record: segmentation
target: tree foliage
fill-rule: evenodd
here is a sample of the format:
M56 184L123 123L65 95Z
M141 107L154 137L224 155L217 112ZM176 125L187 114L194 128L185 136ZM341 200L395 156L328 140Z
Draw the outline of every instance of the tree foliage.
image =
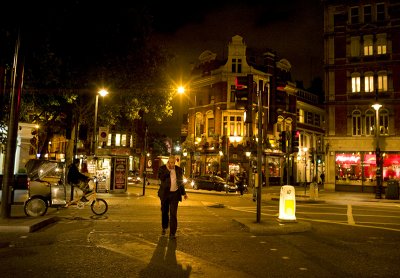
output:
M21 121L32 122L46 127L42 132L43 153L49 141L54 133L62 133L78 122L93 126L94 116L94 103L96 94L101 87L107 89L110 95L103 101L98 118L101 125L125 126L139 117L139 110L145 111L147 119L159 122L172 114L171 100L172 94L171 86L165 70L170 57L165 50L150 42L152 21L149 13L142 4L132 8L116 7L95 7L76 2L74 4L60 8L49 8L37 7L35 11L31 11L24 13L18 30L11 20L1 27L2 34L9 34L1 37L0 45L8 49L7 54L9 59L0 59L0 66L9 66L12 60L11 49L17 30L21 31L21 42L25 56L25 68ZM8 71L8 81L12 77Z

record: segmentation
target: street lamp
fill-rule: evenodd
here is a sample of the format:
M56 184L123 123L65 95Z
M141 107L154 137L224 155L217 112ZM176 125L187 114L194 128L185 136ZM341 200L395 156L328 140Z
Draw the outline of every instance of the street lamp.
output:
M304 179L305 195L306 193L307 183L306 179L307 171L307 154L308 148L306 147L303 148L304 156Z
M380 151L379 140L380 131L379 114L379 110L382 106L381 104L377 103L376 103L371 106L375 109L376 113L375 135L376 141L376 153L375 151L376 157L376 182L377 182L375 198L377 199L381 199L382 197L382 170L381 168L382 164Z
M247 158L248 158L249 163L248 174L247 173L248 179L248 188L252 188L251 177L252 179L252 174L251 157L251 151L246 151L245 153Z
M196 98L196 94L194 94L193 114L193 148L190 152L190 170L189 174L193 179L194 175L194 171L195 172L193 168L194 154L196 147L196 115L195 110L196 112L196 102L197 102ZM177 89L178 94L185 94L186 90L187 89L183 86L179 86ZM190 102L190 99L188 95L187 97Z
M98 107L98 103L99 95L103 97L107 95L108 93L109 92L104 89L102 89L96 94L95 107L94 125L93 139L92 142L92 152L94 156L96 154L97 142L96 138L97 128L97 121Z

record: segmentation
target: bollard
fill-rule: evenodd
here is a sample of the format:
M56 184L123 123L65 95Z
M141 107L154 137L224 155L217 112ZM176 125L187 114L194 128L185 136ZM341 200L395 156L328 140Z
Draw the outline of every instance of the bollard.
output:
M289 185L285 185L281 187L280 195L279 212L279 214L278 221L283 222L296 222L295 210L296 208L295 193L295 189L293 186Z
M312 200L316 200L318 197L318 184L316 182L312 182L310 185L310 199Z

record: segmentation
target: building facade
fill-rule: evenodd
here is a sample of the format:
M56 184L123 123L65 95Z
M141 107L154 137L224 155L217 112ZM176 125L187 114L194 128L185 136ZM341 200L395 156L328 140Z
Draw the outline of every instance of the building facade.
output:
M400 136L400 71L400 1L333 1L325 0L324 5L324 38L325 52L324 63L325 99L327 115L326 135L324 145L326 152L325 164L326 169L325 188L329 190L372 192L376 191L377 182L382 176L383 187L387 186L387 181L393 179L400 179L400 151L399 146ZM380 104L373 109L373 104Z
M307 146L311 151L314 145L316 133L320 138L324 133L324 111L310 94L304 90L300 90L291 79L291 64L285 59L279 59L273 51L256 51L247 47L242 38L238 35L233 37L228 46L228 54L226 59L218 60L215 54L207 50L200 55L198 63L193 69L190 86L187 93L190 98L188 118L188 125L182 128L185 132L186 140L183 144L183 149L187 175L193 176L212 173L217 173L224 177L232 173L244 172L253 173L255 168L259 130L260 125L262 132L262 170L268 177L271 184L290 184L302 182L304 177L303 165L307 164L307 178L309 182L314 172L308 172L311 168L311 159L308 155L303 162L299 157L305 155L299 152L293 152L291 146L291 136L298 129L304 138L313 138L301 144L304 151ZM251 79L248 84L250 104L245 110L237 107L236 91L238 87L238 78L246 77ZM306 111L312 111L321 116L317 127L304 121L305 117L300 115ZM283 132L288 135L284 142L279 142ZM298 93L303 97L298 99ZM283 148L283 144L288 147Z

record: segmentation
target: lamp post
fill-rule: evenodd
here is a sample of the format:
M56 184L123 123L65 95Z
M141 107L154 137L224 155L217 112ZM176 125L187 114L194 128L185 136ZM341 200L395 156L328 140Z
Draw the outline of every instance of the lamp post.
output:
M304 179L305 195L306 193L307 183L306 179L307 171L307 154L308 148L306 147L303 148L304 156Z
M382 197L382 168L381 170L382 164L380 151L379 140L380 131L379 114L379 110L382 106L381 104L377 103L376 103L371 106L375 109L376 113L375 135L376 141L376 152L375 150L376 158L376 187L375 198L377 199L381 199Z
M193 165L196 141L196 112L195 114L196 106L196 94L194 94L193 114L193 148L194 149L190 150L190 168L189 177L190 175L193 179L195 173L194 172ZM186 90L187 89L183 86L179 86L177 89L178 94L185 94ZM189 101L190 101L190 97L187 94L188 100Z
M104 89L102 89L96 94L95 107L94 125L93 137L92 142L92 154L94 155L96 154L97 142L96 138L97 128L97 123L98 105L99 95L103 97L107 95L108 93L109 92Z
M252 172L251 163L251 151L246 151L246 153L245 153L247 158L248 158L249 163L248 174L247 173L248 179L248 188L251 188L252 184L251 183Z

